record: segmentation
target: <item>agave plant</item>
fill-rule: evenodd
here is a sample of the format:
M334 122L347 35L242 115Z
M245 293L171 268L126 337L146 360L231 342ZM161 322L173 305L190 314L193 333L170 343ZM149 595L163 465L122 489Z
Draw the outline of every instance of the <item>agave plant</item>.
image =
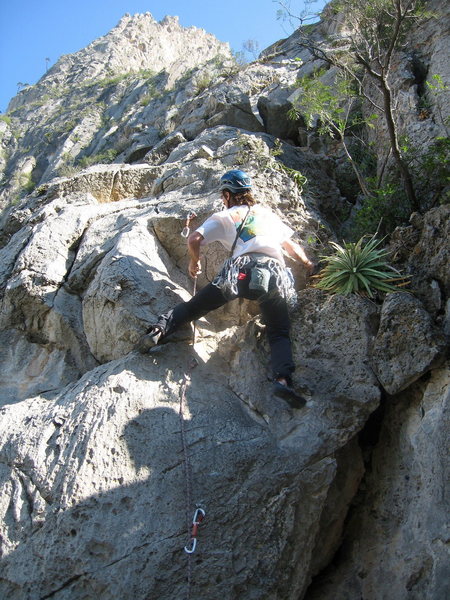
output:
M326 260L326 265L317 276L315 287L334 293L342 294L359 293L374 298L374 291L387 292L398 291L399 285L405 285L404 279L397 270L387 264L386 259L388 252L378 247L381 242L373 237L363 246L363 242L365 235L357 243L344 243L344 246L331 242L336 251L334 255L322 258Z

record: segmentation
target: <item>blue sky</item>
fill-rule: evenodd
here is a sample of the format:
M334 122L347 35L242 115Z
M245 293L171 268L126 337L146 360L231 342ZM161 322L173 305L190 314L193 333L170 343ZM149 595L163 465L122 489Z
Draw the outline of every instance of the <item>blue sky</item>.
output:
M290 34L293 30L289 23L277 20L278 3L274 0L226 0L219 2L212 0L68 0L0 0L0 112L5 112L9 101L18 91L17 83L35 84L45 72L46 67L54 64L61 55L75 52L112 29L126 12L131 14L150 12L158 22L166 15L179 16L181 26L198 26L213 34L221 41L229 42L233 51L241 51L243 43L248 39L257 41L261 50L278 40ZM291 0L291 8L297 14L305 7L302 0ZM317 0L312 5L317 12L326 3L322 0Z

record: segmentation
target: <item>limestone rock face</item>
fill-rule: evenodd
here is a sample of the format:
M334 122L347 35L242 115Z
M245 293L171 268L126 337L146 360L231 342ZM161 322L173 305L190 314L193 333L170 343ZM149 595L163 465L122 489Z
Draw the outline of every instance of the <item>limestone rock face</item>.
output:
M447 46L446 40L450 26L450 11L448 3L437 0L432 0L427 7L436 17L425 22L423 26L416 29L412 34L411 45L407 53L407 61L398 64L396 72L405 82L403 93L399 95L399 111L405 114L403 125L408 129L411 140L410 144L426 148L433 140L436 135L447 135L445 124L448 120L450 113L450 93L448 89L444 89L450 79L450 66L446 60ZM414 110L424 122L420 124L411 119ZM441 85L436 81L436 76L440 77ZM420 113L423 106L429 107Z
M443 493L442 482L449 479L448 461L441 458L447 453L448 437L444 432L449 427L449 364L433 372L426 382L387 400L378 446L372 455L371 468L367 473L348 523L347 535L339 557L330 568L317 578L306 595L307 600L340 600L363 597L380 600L384 598L413 599L429 598L435 600L446 597L449 587L448 556L448 522L446 518L448 503L447 492Z
M62 57L41 79L36 85L25 88L12 100L8 108L11 124L1 124L5 132L1 132L0 165L4 188L0 194L0 207L12 197L24 195L26 191L59 175L72 175L83 166L104 162L111 162L124 151L129 156L146 154L141 148L151 149L168 133L174 129L173 117L178 115L178 106L182 106L198 93L202 85L208 85L234 63L229 47L201 29L180 27L177 17L168 17L158 24L149 13L143 15L126 15L112 31L78 52ZM31 149L24 165L22 147Z
M154 200L101 204L67 203L61 197L45 204L46 220L32 224L29 240L9 272L1 313L17 352L36 350L19 374L24 379L14 388L3 378L1 461L5 483L3 499L15 491L17 521L8 502L3 505L3 577L0 588L6 597L40 597L54 593L79 597L101 587L107 595L169 597L183 595L185 587L186 499L179 404L183 378L190 367L190 354L196 355L200 364L192 372L183 415L192 470L192 499L202 503L208 515L204 530L205 567L195 577L204 598L242 596L283 598L303 593L315 563L326 563L340 536L329 537L321 516L335 493L335 477L345 469L348 490L355 490L362 473L356 445L341 453L378 403L380 389L364 361L376 310L364 301L342 300L340 314L355 311L354 330L344 330L336 319L337 305L318 292L305 291L296 321L306 312L305 332L295 352L301 363L314 340L317 321L326 329L334 323L329 350L316 351L304 383L315 389L307 408L297 413L273 398L266 380L267 352L258 321L234 315L232 331L225 329L231 314L217 315L199 323L196 346L171 344L144 358L132 352L133 345L151 319L187 295L188 282L153 233L152 218L161 230L177 214L175 201L165 208ZM336 529L338 533L352 495L348 492L339 498ZM348 364L351 351L341 354L351 338L360 353ZM30 553L36 556L32 569L24 569ZM359 389L350 382L358 377L366 382ZM48 372L38 368L50 354ZM76 212L84 217L67 227ZM223 310L229 313L239 307L237 302ZM78 358L77 370L66 368ZM13 357L4 356L5 368Z
M401 391L445 359L445 355L447 348L447 340L445 334L438 328L433 325L432 319L422 306L419 300L406 293L395 293L387 296L382 307L380 325L373 347L372 358L372 364L380 382L388 393L392 395Z
M368 350L376 327L377 309L366 301L357 299L329 298L317 290L308 289L300 292L298 305L292 312L293 317L292 338L295 359L298 367L295 375L299 385L304 388L309 399L308 406L310 410L304 413L296 426L291 421L289 434L285 429L286 423L280 419L279 408L272 398L266 398L262 392L255 398L254 389L256 376L263 382L268 373L267 368L268 356L265 340L258 325L250 326L243 346L234 362L235 375L232 379L233 389L265 420L272 424L280 437L280 444L301 446L304 452L317 458L326 455L349 442L361 428L367 417L378 405L380 394L378 383L367 361ZM353 315L350 326L348 315ZM256 344L251 338L256 334Z
M167 17L159 23L149 13L143 14L125 15L114 29L76 53L63 56L46 74L37 85L24 89L12 102L8 110L13 110L25 102L37 100L41 90L64 85L82 85L87 82L120 74L152 69L155 73L165 70L171 73L172 81L191 68L197 67L219 53L229 57L230 51L228 44L221 43L215 37L203 30L195 27L183 28L178 21L178 17Z
M393 256L400 264L405 265L405 271L411 278L411 289L431 314L440 321L446 308L446 300L450 293L450 272L448 267L450 263L450 250L447 242L450 235L450 206L446 204L428 211L424 216L414 213L411 217L409 226L398 228L394 233L391 240L391 247Z
M378 314L374 305L353 299L329 300L321 293L305 289L293 317L293 337L299 383L311 390L307 408L295 412L273 396L267 379L268 351L253 304L236 301L197 324L197 344L170 344L143 358L132 351L137 340L158 315L189 295L185 241L180 235L188 211L195 211L199 222L217 207L214 183L240 149L235 130L220 126L192 142L181 142L160 166L147 198L100 202L87 189L102 199L129 173L128 189L154 171L152 166L106 168L91 169L76 177L52 182L37 196L11 209L4 224L1 325L3 340L12 344L2 351L2 429L0 445L5 499L14 492L14 514L9 500L2 505L4 570L0 591L9 598L69 594L76 598L101 588L105 595L179 597L185 590L186 496L179 402L192 354L200 363L190 376L183 416L194 484L190 503L201 502L208 512L204 543L208 566L195 576L204 598L229 597L283 598L302 594L317 566L326 564L338 545L344 517L362 474L360 452L353 439L379 402L379 386L365 359ZM289 176L275 171L270 181L254 172L258 196L275 210L286 206L304 236L313 221L299 195L293 210ZM219 248L206 248L206 276L210 278L226 255ZM261 153L268 152L269 136L257 140ZM353 329L343 327L347 313L354 312ZM337 507L334 517L323 517L331 502ZM24 568L30 554L36 556L32 570ZM321 347L317 340L326 332L330 341ZM343 481L347 492L333 502ZM207 147L215 162L202 157Z
M62 597L81 597L101 588L103 596L181 598L186 592L186 497L178 409L181 378L189 360L181 358L179 349L172 347L153 357L130 357L101 366L50 402L41 396L22 403L23 416L35 434L29 436L26 448L19 440L22 424L14 405L3 409L2 418L8 420L14 411L16 427L10 424L8 439L2 440L2 467L8 490L16 486L18 512L27 515L27 526L18 524L4 506L9 533L0 584L3 596L37 598L57 592ZM240 399L230 391L218 360L210 357L207 363L196 368L192 373L184 416L187 439L191 453L192 495L206 509L207 517L198 536L203 568L194 568L195 584L204 598L216 598L218 592L228 598L239 598L245 588L249 597L285 598L301 593L307 579L306 567L298 568L299 563L309 563L322 512L337 465L331 457L309 461L299 446L277 444L270 426L251 418ZM37 559L25 569L30 551ZM7 464L7 455L17 455L14 464Z
M357 296L329 296L313 287L302 265L286 259L295 276L298 300L291 308L291 337L296 366L294 385L308 402L298 411L272 394L267 341L256 303L238 299L195 323L195 335L159 346L143 357L134 346L159 315L192 296L193 284L187 274L186 238L180 235L191 213L190 231L222 207L217 187L222 172L239 166L251 174L257 198L287 222L312 259L320 254L345 203L335 179L335 162L284 119L298 73L296 35L272 48L258 61L238 71L225 46L199 29L182 29L173 17L158 23L148 14L122 19L116 29L77 54L62 58L37 85L24 91L12 102L11 121L0 121L0 167L4 176L0 233L0 597L10 600L170 599L194 596L207 600L327 600L443 599L447 586L445 514L448 372L445 360L449 335L448 207L441 206L413 219L392 238L393 259L411 276L411 292L386 296L382 305ZM228 254L218 243L202 248L203 269L196 286L210 282ZM186 553L197 505L207 512L191 560ZM301 49L305 74L318 65Z

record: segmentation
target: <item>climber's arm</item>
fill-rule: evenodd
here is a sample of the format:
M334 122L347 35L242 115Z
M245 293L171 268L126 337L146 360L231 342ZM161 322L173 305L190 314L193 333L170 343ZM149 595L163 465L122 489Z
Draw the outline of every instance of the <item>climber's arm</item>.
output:
M315 268L315 264L309 260L302 246L297 243L293 240L289 238L282 243L282 247L287 253L290 257L296 260L300 260L307 268L309 273L311 274Z
M188 250L190 258L190 261L188 269L190 275L194 278L201 273L200 252L200 247L201 243L204 238L199 232L195 231L189 235L188 240Z

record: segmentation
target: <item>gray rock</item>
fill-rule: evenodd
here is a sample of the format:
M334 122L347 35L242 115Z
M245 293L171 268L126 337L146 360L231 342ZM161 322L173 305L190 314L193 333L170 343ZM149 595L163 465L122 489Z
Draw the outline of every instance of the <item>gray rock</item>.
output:
M186 138L179 132L175 132L168 135L148 153L145 156L145 162L148 162L150 164L160 164L165 162L171 152L180 144L186 141Z
M186 105L181 113L178 127L179 127L187 139L193 139L205 129L223 125L234 127L249 131L263 131L263 126L253 113L249 96L250 95L237 86L233 86L229 84L223 84L212 91L203 94Z
M361 428L371 412L377 407L380 396L380 391L374 374L368 364L367 357L377 317L377 309L369 302L358 298L328 297L317 290L310 289L300 292L298 305L293 311L292 341L296 366L295 379L300 387L305 386L309 393L308 407L297 426L290 425L290 434L285 433L285 422L279 420L278 411L271 400L262 394L255 397L254 388L257 377L262 383L269 373L267 369L268 359L265 339L261 332L253 339L255 334L250 331L236 356L233 371L236 375L232 379L233 389L270 423L276 431L279 426L280 444L300 446L306 453L319 457L328 455L337 448L345 445Z
M73 177L55 180L44 186L47 197L57 197L79 193L91 193L98 202L108 202L121 200L125 198L144 198L149 196L153 183L161 171L156 167L148 165L99 165L93 166Z
M421 301L427 310L436 318L445 310L445 303L450 294L450 250L448 242L450 235L450 205L443 205L432 209L423 215L415 213L411 216L409 226L399 228L392 234L391 249L393 257L411 279L409 287Z
M255 302L235 301L197 322L195 346L187 340L169 343L142 357L133 351L135 343L160 314L191 294L185 238L179 236L189 213L196 212L191 230L221 206L216 184L224 170L241 167L253 178L256 197L292 226L295 240L320 247L331 237L345 205L335 181L335 156L311 152L314 140L303 139L301 149L274 137L292 134L282 115L299 74L308 74L320 65L298 46L299 31L253 63L236 70L225 45L197 29L182 29L174 17L157 24L150 15L125 17L115 30L76 54L62 58L37 85L23 91L13 102L10 120L0 122L0 169L4 175L0 202L9 204L0 219L0 596L13 600L109 598L181 598L187 596L188 558L183 549L189 539L196 502L206 509L192 566L192 592L203 599L296 600L300 598L389 598L440 598L446 584L444 546L445 442L449 430L444 407L448 399L448 375L434 367L445 351L439 327L449 332L448 217L446 206L415 217L398 235L395 256L405 266L420 301L404 294L387 298L383 309L361 297L330 296L309 287L304 267L288 261L296 276L299 302L291 311L296 387L308 400L300 411L273 397L268 375L269 351ZM227 254L219 244L205 247L199 287L211 280ZM345 20L331 21L312 26L317 38L345 34ZM381 383L391 393L410 386L383 405ZM297 171L309 180L302 188L292 175ZM185 478L186 449L192 477ZM83 164L113 161L77 171ZM331 573L332 591L323 582ZM410 86L409 72L398 70Z
M185 196L174 192L157 201L74 204L69 194L49 201L41 207L42 218L29 214L24 222L32 231L7 274L2 315L14 349L1 355L5 404L2 416L0 455L6 498L16 489L18 521L10 518L9 503L1 505L4 524L2 595L40 597L61 589L75 597L99 586L123 595L151 590L156 596L182 595L185 584L185 498L177 408L183 374L188 365L186 345L168 345L147 358L128 354L141 333L158 314L188 295L186 277L174 267L173 259L186 253L180 235ZM345 460L340 454L378 403L379 391L369 370L358 359L356 367L343 368L349 358L340 352L355 337L354 349L366 347L372 304L345 299L341 312L355 311L355 324L364 323L362 338L336 324L333 336L336 345L326 367L317 368L324 357L308 362L309 345L313 343L315 318L327 329L336 316L339 300L329 302L321 292L308 292L302 299L302 310L294 315L295 331L305 317L309 334L300 345L294 342L299 369L314 393L308 408L298 414L271 396L271 387L266 381L267 351L255 330L235 326L248 320L249 306L232 305L198 325L195 353L201 365L193 372L187 400L187 426L195 483L195 499L205 504L212 523L204 528L208 568L195 576L203 597L215 598L218 590L229 597L239 597L245 587L248 597L283 598L292 593L302 595L318 565L326 563L337 545L352 491L361 471L348 468L348 491L341 498L333 518L323 516L338 491L337 469L359 458L357 449L349 447ZM182 556L162 578L154 576L174 553ZM143 559L149 562L145 577L131 578ZM269 201L278 189L269 182L260 191ZM253 519L256 498L265 498L259 520ZM21 569L30 552L37 557L33 569ZM191 205L201 213L207 205L191 197ZM14 364L19 381L13 386L9 377ZM5 247L17 254L18 236ZM366 382L350 381L356 374ZM332 381L331 371L341 374ZM106 362L95 369L95 361ZM211 582L210 571L218 573Z
M58 175L72 175L84 162L112 162L116 156L129 158L145 145L154 146L163 136L162 132L171 127L169 113L173 109L175 96L202 72L207 68L207 76L213 81L228 63L233 63L229 47L201 29L180 27L176 17L157 24L149 14L124 17L115 29L75 54L64 56L44 75L38 83L23 90L12 100L8 109L11 121L8 131L21 140L19 144L10 144L8 135L4 135L6 157L4 166L0 158L0 172L4 173L3 188L0 192L0 207L24 195L29 188L47 182ZM192 101L185 94L180 105L175 105L175 119L184 104ZM27 147L25 165L22 150Z
M118 235L112 248L95 267L95 275L83 295L82 309L84 330L92 354L102 363L122 356L132 349L143 332L143 322L149 325L157 320L158 315L167 310L168 307L188 298L186 293L176 285L176 279L167 256L147 229L146 220L129 225Z
M59 591L65 596L78 597L102 587L101 595L131 596L182 597L186 592L187 555L182 550L188 539L185 510L191 520L195 505L187 507L182 446L180 433L179 396L183 373L189 363L188 355L183 359L175 346L151 358L132 356L97 368L50 403L40 397L21 403L21 416L14 406L2 408L2 421L9 424L1 445L1 463L6 486L16 486L16 510L27 512L27 521L19 526L3 504L2 513L10 534L2 540L4 554L0 589L3 596L37 598ZM229 390L219 361L212 356L206 365L200 364L192 373L183 414L192 472L192 502L201 502L207 517L199 532L196 558L202 560L202 568L193 567L193 580L203 598L239 597L245 587L248 598L285 598L302 592L321 513L336 466L331 457L312 462L294 447L281 447L274 442L270 426L260 424L246 414L239 399ZM25 420L28 424L27 442L19 441ZM263 499L258 519L254 519L254 508ZM29 564L28 554L32 553L36 559ZM214 385L214 397L207 391Z
M50 344L43 344L41 340L31 341L23 334L16 329L3 329L0 333L0 363L2 367L0 377L1 405L10 404L41 394L55 394L60 390L61 386L77 380L81 374L69 350Z
M275 85L272 90L268 90L265 96L261 95L258 100L258 109L263 120L266 132L282 139L288 139L298 142L298 123L294 120L288 119L288 113L292 106L290 99L292 91L288 88Z
M450 575L448 565L448 503L443 483L449 479L448 461L442 458L447 453L448 441L450 387L449 364L433 372L427 382L401 393L387 402L378 443L371 459L371 468L367 472L349 516L343 546L333 562L315 581L304 597L308 600L344 600L363 597L378 600L393 598L400 600L422 599L439 600L447 596L450 585Z
M447 340L445 335L433 325L431 317L425 310L419 300L407 292L388 294L383 304L381 312L380 326L374 342L371 359L371 363L384 389L390 394L395 394L403 390L431 369L437 366L444 360L447 347Z
M41 79L36 86L31 86L22 91L10 104L7 110L13 110L27 102L39 99L39 93L44 89L65 85L77 85L106 77L148 69L158 72L164 69L178 71L178 77L190 69L208 60L217 53L230 58L230 50L228 44L221 43L215 37L196 27L184 28L180 26L177 17L169 17L158 23L149 12L145 14L125 15L110 32L76 53L63 56Z

